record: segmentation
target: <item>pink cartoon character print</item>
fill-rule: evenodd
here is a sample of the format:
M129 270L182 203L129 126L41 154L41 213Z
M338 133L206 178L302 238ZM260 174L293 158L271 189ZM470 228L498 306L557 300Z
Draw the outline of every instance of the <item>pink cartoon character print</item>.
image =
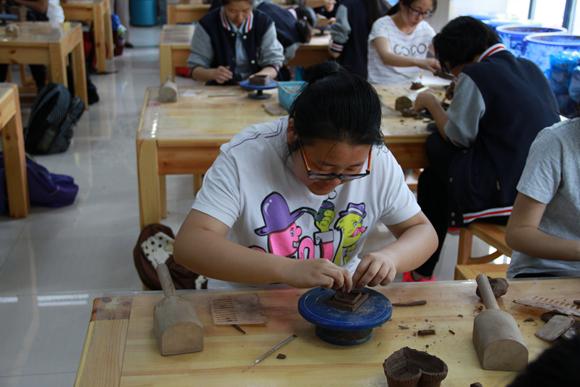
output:
M334 263L341 266L347 263L350 258L348 254L357 248L357 243L360 239L367 228L363 226L363 221L366 216L365 205L364 203L357 204L349 203L346 211L339 212L339 218L334 228L341 232L341 242L334 259Z
M296 220L304 214L307 210L299 209L291 213L287 203L283 197L275 192L266 197L262 203L261 208L262 215L266 225L253 231L258 235L268 237L268 250L273 254L286 257L292 257L296 252L299 246L302 229L296 224Z

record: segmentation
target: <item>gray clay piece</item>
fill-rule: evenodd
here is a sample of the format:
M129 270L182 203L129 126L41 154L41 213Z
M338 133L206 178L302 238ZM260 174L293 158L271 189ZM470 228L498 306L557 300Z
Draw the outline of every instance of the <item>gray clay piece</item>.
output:
M347 311L352 312L356 311L369 297L369 293L356 290L354 290L348 293L337 291L327 302L327 306L338 309Z

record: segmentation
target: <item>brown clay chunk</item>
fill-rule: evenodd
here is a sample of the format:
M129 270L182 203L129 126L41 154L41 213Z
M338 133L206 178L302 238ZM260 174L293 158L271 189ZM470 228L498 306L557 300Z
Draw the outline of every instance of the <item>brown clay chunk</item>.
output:
M580 300L575 300L572 302L576 305L580 305Z
M286 357L286 355L285 354L281 354L281 353L277 355L277 359L285 359Z
M481 383L477 382L475 383L473 383L469 386L472 387L483 387Z
M435 330L431 329L428 329L424 330L420 330L416 333L420 336L431 335L435 334Z
M396 306L404 307L409 306L415 306L424 305L427 303L426 300L418 300L420 301L416 301L404 303L394 303L391 305Z
M269 75L254 75L249 78L249 84L252 85L264 86L269 84L270 83L270 79Z
M406 108L401 111L402 116L405 117L414 117L416 114L413 108Z
M411 90L417 90L421 89L425 87L421 82L412 82L410 89Z
M507 293L507 292L509 285L506 279L502 278L492 278L488 276L489 283L496 299ZM479 287L476 290L476 295L481 298L479 291Z
M398 325L399 329L404 330L406 330L410 328L406 326L399 325L399 327Z
M448 374L448 367L441 359L426 352L404 347L391 355L383 364L384 371L388 382L389 387L417 386L418 385L434 387L438 387Z
M559 312L554 311L550 311L543 314L542 314L541 318L543 322L547 323L553 316L558 315L566 316L566 314Z
M525 319L524 322L533 322L534 320L534 319L530 317L530 318Z
M356 311L369 297L369 293L356 290L354 290L348 293L338 291L327 301L327 305L334 308L347 311L352 312Z
M451 330L449 330L450 333L454 335L455 335L455 332Z

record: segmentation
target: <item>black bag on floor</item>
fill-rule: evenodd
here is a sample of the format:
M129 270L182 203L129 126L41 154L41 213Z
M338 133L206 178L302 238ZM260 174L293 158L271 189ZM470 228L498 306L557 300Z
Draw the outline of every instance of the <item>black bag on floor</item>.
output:
M66 151L70 144L74 131L74 127L82 115L85 107L84 102L80 97L72 97L68 89L63 85L59 83L51 83L41 89L34 101L29 122L24 132L25 144L26 151L32 154L47 154L60 153Z

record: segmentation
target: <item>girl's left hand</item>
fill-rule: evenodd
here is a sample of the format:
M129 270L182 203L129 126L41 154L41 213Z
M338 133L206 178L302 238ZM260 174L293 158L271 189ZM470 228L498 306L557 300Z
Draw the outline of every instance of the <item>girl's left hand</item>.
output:
M438 60L433 58L427 58L429 59L424 59L419 62L419 67L425 70L431 71L434 75L438 70L442 69Z
M397 272L395 264L389 255L375 251L364 256L357 268L355 273L352 278L352 281L355 289L361 289L367 286L376 286L378 285L385 286L391 283L395 278Z

